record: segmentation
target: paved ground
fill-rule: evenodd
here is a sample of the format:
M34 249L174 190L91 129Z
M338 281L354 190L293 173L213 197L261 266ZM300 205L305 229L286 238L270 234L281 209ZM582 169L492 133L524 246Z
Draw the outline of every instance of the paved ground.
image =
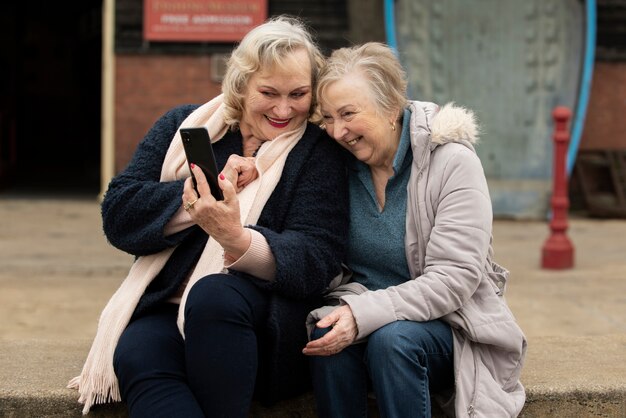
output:
M8 390L30 392L34 389L62 388L68 378L77 374L83 357L94 334L99 313L128 270L133 258L109 246L101 231L97 199L36 199L0 197L0 343L8 351L0 353L4 371L0 374L13 381ZM541 248L550 231L545 222L496 221L494 227L496 259L513 272L506 297L529 340L529 356L523 379L536 394L549 395L555 391L572 391L574 398L567 398L565 405L575 402L577 390L584 387L587 392L618 393L619 411L626 411L623 393L626 388L626 221L604 220L570 219L569 235L575 246L575 269L559 271L540 269ZM66 365L46 374L39 366L36 376L26 370L32 356L47 353L46 364ZM68 353L54 353L46 348L64 346ZM24 385L14 378L23 375Z
M94 199L2 199L0 204L0 339L16 339L31 338L60 339L89 338L93 335L99 312L126 274L132 259L108 244L101 230L98 202ZM540 269L541 248L550 231L544 222L496 221L494 227L496 259L513 273L506 297L528 337L569 335L584 336L626 333L626 221L612 220L570 219L569 235L575 247L575 269L554 271Z
M101 231L98 202L94 200L0 199L0 306L0 339L25 339L29 338L62 339L89 338L94 335L96 322L100 311L127 271L133 258L109 246Z

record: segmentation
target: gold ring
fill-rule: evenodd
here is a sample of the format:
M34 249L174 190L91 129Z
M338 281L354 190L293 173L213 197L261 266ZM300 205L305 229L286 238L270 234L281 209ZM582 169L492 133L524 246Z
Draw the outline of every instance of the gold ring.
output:
M184 208L187 212L188 211L193 208L194 204L199 200L198 198L191 202L187 202L184 204Z

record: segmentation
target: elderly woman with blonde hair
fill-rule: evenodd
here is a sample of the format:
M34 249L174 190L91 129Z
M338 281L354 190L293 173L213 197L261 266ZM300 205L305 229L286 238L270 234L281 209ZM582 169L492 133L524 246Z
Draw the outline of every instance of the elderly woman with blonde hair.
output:
M381 416L403 418L431 416L431 396L435 397L449 414L459 417L515 417L524 406L525 392L519 380L527 343L503 296L508 272L493 261L492 236L492 208L484 172L474 148L478 132L473 112L452 104L444 105L407 100L405 74L395 54L386 45L371 43L335 51L321 72L317 93L326 132L351 154L348 164L350 213L347 265L353 272L351 281L336 288L327 298L330 304L311 313L310 322L312 339L303 350L309 356L319 417L367 417L368 391L373 389Z
M300 349L308 339L302 323L332 278L340 271L347 231L347 186L341 150L311 119L315 109L314 96L322 55L300 20L279 16L251 30L232 53L220 96L201 106L187 105L174 108L158 120L140 144L130 164L111 181L101 206L105 236L114 246L137 257L129 273L100 316L97 333L81 374L70 382L70 386L79 390L85 414L93 404L125 400L131 417L247 417L255 394L266 404L296 394L310 387L307 362ZM225 199L214 199L202 171L190 161L198 187L194 187L180 138L179 127L207 127L221 172L218 183ZM246 160L253 157L257 177L241 191L238 185Z

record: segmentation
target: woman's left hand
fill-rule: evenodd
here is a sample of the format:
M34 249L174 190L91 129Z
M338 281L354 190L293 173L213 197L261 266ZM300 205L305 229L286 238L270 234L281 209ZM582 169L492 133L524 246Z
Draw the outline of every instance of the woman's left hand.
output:
M255 157L243 157L233 153L228 159L221 173L233 184L236 185L237 192L239 192L258 177L258 172L255 163Z
M356 321L349 305L344 305L339 307L316 323L317 328L326 328L332 325L332 330L327 333L322 337L316 340L310 341L303 350L303 354L308 355L327 356L336 354L354 342L358 333Z
M218 201L212 195L206 178L199 166L193 165L192 170L197 182L197 193L194 188L191 176L185 180L182 203L194 222L221 245L230 258L238 258L246 252L250 244L251 238L250 231L243 227L240 220L240 210L235 188L231 182L222 175L218 175L218 185L223 190L224 200Z

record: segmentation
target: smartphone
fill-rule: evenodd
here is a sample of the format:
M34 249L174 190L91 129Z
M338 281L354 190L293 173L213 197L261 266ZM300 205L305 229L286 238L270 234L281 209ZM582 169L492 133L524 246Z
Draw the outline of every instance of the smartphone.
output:
M212 194L216 200L223 200L223 194L218 184L217 177L219 172L217 166L209 134L206 128L202 127L196 128L182 128L179 130L182 140L188 164L192 163L200 167L207 179ZM197 192L197 183L192 171L194 187Z

